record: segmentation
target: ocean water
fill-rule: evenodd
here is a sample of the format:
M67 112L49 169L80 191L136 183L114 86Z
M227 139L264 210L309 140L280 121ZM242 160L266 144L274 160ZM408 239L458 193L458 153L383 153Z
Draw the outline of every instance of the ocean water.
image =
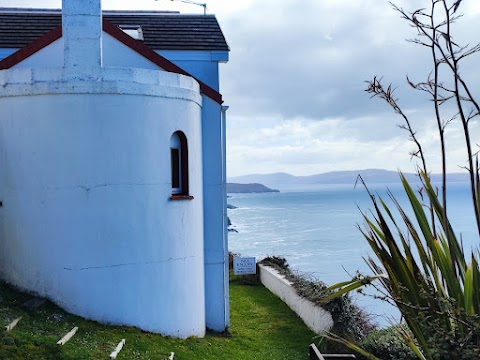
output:
M370 199L363 187L350 185L312 185L308 186L277 186L281 193L243 194L229 194L228 203L238 208L227 211L236 232L229 232L229 250L244 256L254 256L260 258L273 255L285 257L292 269L316 278L328 284L332 284L350 279L358 271L367 274L371 274L363 258L371 254L371 250L356 226L364 224L360 210L367 213L372 207ZM474 218L467 183L450 183L448 187L448 200L449 216L457 235L461 235L466 250L477 247L480 243L474 223ZM382 327L398 320L399 315L396 309L380 301L367 296L356 296L357 301ZM399 184L389 184L388 188L401 204L408 204ZM369 186L371 192L385 199L391 205L386 192L387 185L375 184Z

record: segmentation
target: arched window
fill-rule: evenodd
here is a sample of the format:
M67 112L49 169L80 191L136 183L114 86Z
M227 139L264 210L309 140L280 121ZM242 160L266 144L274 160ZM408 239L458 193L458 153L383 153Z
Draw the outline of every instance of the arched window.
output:
M171 163L171 173L172 199L185 198L193 198L189 196L188 160L188 148L187 139L184 133L180 131L176 131L171 137L170 141Z

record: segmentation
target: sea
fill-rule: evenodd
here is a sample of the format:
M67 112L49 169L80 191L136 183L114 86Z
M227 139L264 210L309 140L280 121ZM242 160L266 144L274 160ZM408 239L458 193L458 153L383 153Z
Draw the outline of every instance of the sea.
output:
M237 208L228 210L228 215L236 232L229 232L229 250L246 257L255 257L259 260L267 256L280 256L286 258L293 270L330 285L351 279L358 271L367 275L371 273L364 259L373 254L358 227L364 224L362 213L369 214L372 208L371 199L363 186L351 184L313 184L311 185L279 185L273 186L281 192L249 194L229 194L228 203ZM465 251L477 249L480 243L475 223L468 182L448 183L447 200L450 220L457 235L461 237ZM400 315L396 309L382 301L374 298L375 292L369 289L368 295L353 294L355 300L371 317L372 321L383 327L400 322ZM393 209L393 203L387 194L387 190L412 214L401 184L368 184L370 192L377 197L382 197Z

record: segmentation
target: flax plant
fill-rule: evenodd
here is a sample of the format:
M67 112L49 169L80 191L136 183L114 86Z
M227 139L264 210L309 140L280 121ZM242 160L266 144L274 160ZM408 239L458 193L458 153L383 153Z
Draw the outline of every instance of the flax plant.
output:
M414 123L401 108L391 85L384 86L378 76L368 83L367 92L385 101L402 119L401 128L407 131L416 148L410 155L419 159L418 176L421 186L417 193L401 172L400 177L413 216L397 200L391 192L387 193L394 205L389 205L382 198L370 193L368 187L364 184L371 198L373 207L371 213L362 213L365 225L359 229L373 251L373 256L365 259L374 275L369 277L360 275L353 279L330 287L334 293L327 296L324 301L370 284L380 291L383 299L397 306L408 329L400 334L420 359L480 359L480 275L478 247L466 253L448 218L447 187L447 158L445 128L456 121L461 125L465 142L465 169L468 173L475 224L480 236L480 179L478 162L470 132L472 120L480 115L480 107L465 79L460 72L459 62L480 51L480 45L470 46L460 46L454 40L452 34L453 24L462 16L457 13L463 0L430 0L430 9L419 9L410 13L392 4L393 8L417 31L418 37L410 41L426 47L431 54L433 68L426 81L415 83L407 78L409 86L430 96L434 110L434 118L437 126L442 167L442 180L440 193L431 183L425 153L414 129ZM333 335L329 336L350 346L355 350L359 348Z

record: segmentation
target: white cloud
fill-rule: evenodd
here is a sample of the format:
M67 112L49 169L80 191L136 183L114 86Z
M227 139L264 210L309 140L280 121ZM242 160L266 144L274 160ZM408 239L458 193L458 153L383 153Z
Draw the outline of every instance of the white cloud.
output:
M229 119L229 122L243 122L235 136L231 136L228 152L228 171L231 176L247 173L265 173L289 170L290 172L301 175L344 169L372 168L380 160L395 149L401 150L410 145L398 134L391 136L391 130L396 130L394 125L383 127L384 136L373 141L369 140L360 129L373 122L382 122L383 119L360 118L347 121L341 118L332 118L321 121L315 121L307 119L294 119L282 121L272 127L260 127L253 131L249 119Z
M375 115L349 119L343 118L327 118L320 120L297 118L275 121L271 119L253 118L229 118L229 144L227 158L227 166L230 177L250 173L267 173L288 171L297 175L307 175L330 171L375 168L409 171L413 171L418 161L410 157L409 153L416 149L407 132L397 127L401 119L390 113L381 113ZM435 121L426 111L410 111L409 116L426 155L429 169L438 173L441 168L438 133ZM448 150L448 171L459 171L461 166L466 165L466 155L463 149L464 136L460 125L457 121L447 127L446 135ZM480 124L472 124L472 138L476 139L480 134Z

